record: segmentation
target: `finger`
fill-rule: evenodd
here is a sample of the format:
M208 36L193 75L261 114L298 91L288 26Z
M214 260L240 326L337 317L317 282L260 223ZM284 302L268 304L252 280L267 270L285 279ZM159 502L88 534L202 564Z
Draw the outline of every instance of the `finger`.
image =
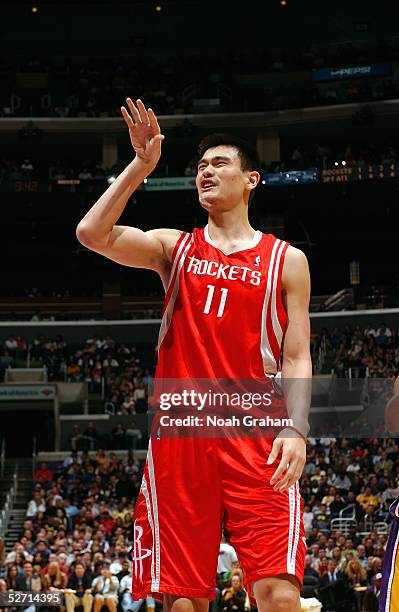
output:
M296 484L300 477L300 474L297 472L290 476L288 473L284 477L273 489L277 492L283 492L285 491L292 486Z
M272 449L270 454L266 463L267 465L271 465L276 459L279 453L282 443L281 439L276 438L273 443Z
M273 485L281 476L285 470L287 470L288 461L287 457L283 455L283 457L282 457L279 465L272 477L269 484Z
M149 108L148 111L148 116L150 125L156 134L160 134L161 131L155 114L151 108Z
M274 490L282 492L290 486L296 482L299 471L298 467L297 462L293 461L295 462L291 463L287 471L284 475L282 479L274 486Z
M146 109L143 103L139 98L137 101L137 106L139 110L140 116L142 123L144 123L148 125L150 125L148 114Z
M125 107L122 106L121 109L122 114L125 121L130 130L131 129L135 126L133 125L135 125L132 119L132 118L128 112Z
M165 138L165 136L161 134L157 134L150 140L151 144L156 143L158 140L161 143Z
M285 488L287 488L297 483L302 475L305 463L303 457L298 457L297 459L293 458L290 464L290 467L287 474L288 478L287 484ZM279 486L281 486L281 482L280 480Z
M134 104L131 98L127 98L127 103L130 110L136 123L141 123L141 119L140 114L137 108Z

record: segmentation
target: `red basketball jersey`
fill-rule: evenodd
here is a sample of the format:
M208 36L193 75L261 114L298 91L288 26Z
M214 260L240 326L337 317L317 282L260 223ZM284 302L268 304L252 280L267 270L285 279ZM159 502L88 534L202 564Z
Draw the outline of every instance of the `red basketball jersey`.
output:
M210 238L207 225L204 229L194 229L192 233L183 233L175 246L159 338L159 361L156 374L157 378L236 378L261 379L268 375L275 375L281 368L283 340L287 319L281 296L281 278L284 259L288 244L272 235L257 231L246 248L226 254Z
M266 464L273 442L271 438L229 435L196 436L192 426L189 437L164 435L155 417L153 423L155 435L151 436L141 490L134 510L133 581L133 597L138 600L151 592L158 598L167 593L184 597L213 599L215 595L215 578L222 521L244 570L246 590L251 593L251 584L265 577L288 573L296 576L302 585L306 542L302 516L302 501L297 483L284 492L275 491L269 481L280 460L280 455L272 466ZM245 249L225 254L214 244L205 228L182 234L175 248L160 333L157 379L249 379L264 382L279 371L282 359L282 348L287 319L281 297L281 275L288 243L258 231Z

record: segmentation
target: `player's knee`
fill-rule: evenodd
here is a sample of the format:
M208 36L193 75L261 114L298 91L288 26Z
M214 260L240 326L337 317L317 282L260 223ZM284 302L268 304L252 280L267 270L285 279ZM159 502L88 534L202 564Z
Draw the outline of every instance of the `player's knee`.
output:
M273 581L267 580L260 580L254 587L254 594L256 598L258 609L262 612L296 612L300 610L300 603L299 592L290 584L285 585L277 584Z
M290 589L279 589L274 592L272 592L270 600L271 605L271 609L275 612L295 612L300 610L300 601L298 593Z
M172 601L169 602L167 609L171 612L194 612L194 608L193 603L189 598L181 597L174 597Z

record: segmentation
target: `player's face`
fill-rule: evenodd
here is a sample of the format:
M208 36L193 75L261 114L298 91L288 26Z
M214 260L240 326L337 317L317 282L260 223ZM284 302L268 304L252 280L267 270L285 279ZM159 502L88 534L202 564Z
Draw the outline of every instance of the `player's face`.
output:
M250 192L250 187L251 181L256 180L257 172L242 171L241 162L237 149L225 145L221 145L207 150L198 164L196 180L200 203L202 207L209 211L214 210L220 212L231 210L244 201L244 195L246 191Z

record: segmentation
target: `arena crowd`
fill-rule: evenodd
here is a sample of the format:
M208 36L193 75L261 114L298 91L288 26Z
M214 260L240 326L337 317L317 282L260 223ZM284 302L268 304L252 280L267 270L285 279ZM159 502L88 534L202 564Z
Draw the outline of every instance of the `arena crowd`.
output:
M123 456L100 449L91 453L74 451L62 462L40 463L35 472L32 496L27 508L24 527L12 551L3 552L3 565L6 570L0 589L20 589L29 579L32 590L48 592L53 589L75 589L74 597L67 596L66 605L68 612L81 603L87 612L93 607L99 612L103 604L113 612L119 603L123 612L137 609L129 594L132 566L130 555L134 520L134 503L139 491L144 462L134 458L130 451ZM304 520L308 545L303 596L317 596L324 602L326 610L363 610L378 594L382 565L390 520L388 509L392 500L399 496L399 471L398 446L396 440L375 438L359 439L309 438L307 464L300 482L304 506ZM218 590L214 607L224 610L234 604L242 611L248 606L248 600L242 594L242 578L234 551L222 541L217 578ZM146 603L148 609L154 607L155 602L150 597ZM335 607L338 598L345 603L346 608ZM351 520L336 525L341 515Z
M134 458L131 450L122 454L103 450L102 441L91 422L87 428L71 437L72 453L64 461L38 465L31 499L27 508L24 529L12 551L8 551L3 561L7 570L0 589L15 588L28 578L39 592L70 587L78 592L65 602L69 612L80 603L87 612L92 608L99 612L103 603L112 612L119 606L123 612L136 611L129 594L132 566L129 552L132 545L134 502L140 489L143 461ZM399 458L397 440L391 438L363 437L359 435L352 438L309 438L306 464L300 484L304 505L304 519L308 546L303 596L317 596L324 604L324 610L372 610L379 592L382 565L390 520L389 505L399 494ZM53 338L38 337L32 344L32 356L48 367L50 379L55 380L60 375L71 381L88 380L92 391L100 390L102 377L106 380L107 398L114 414L135 414L146 410L147 387L152 381L156 351L115 342L112 338L90 337L81 347L69 346L61 336ZM399 370L398 331L381 322L377 325L336 328L312 335L312 353L316 355L321 346L333 356L337 375L345 376L351 367L359 377L394 378ZM250 606L242 585L242 575L234 552L227 542L222 542L217 578L217 596L212 606L213 611L243 610ZM135 438L135 445L127 444L126 430L114 431L113 449L139 448L141 440L132 424L129 435ZM11 355L27 349L27 343L21 338L9 337L2 348ZM139 604L150 609L157 605L151 597Z

